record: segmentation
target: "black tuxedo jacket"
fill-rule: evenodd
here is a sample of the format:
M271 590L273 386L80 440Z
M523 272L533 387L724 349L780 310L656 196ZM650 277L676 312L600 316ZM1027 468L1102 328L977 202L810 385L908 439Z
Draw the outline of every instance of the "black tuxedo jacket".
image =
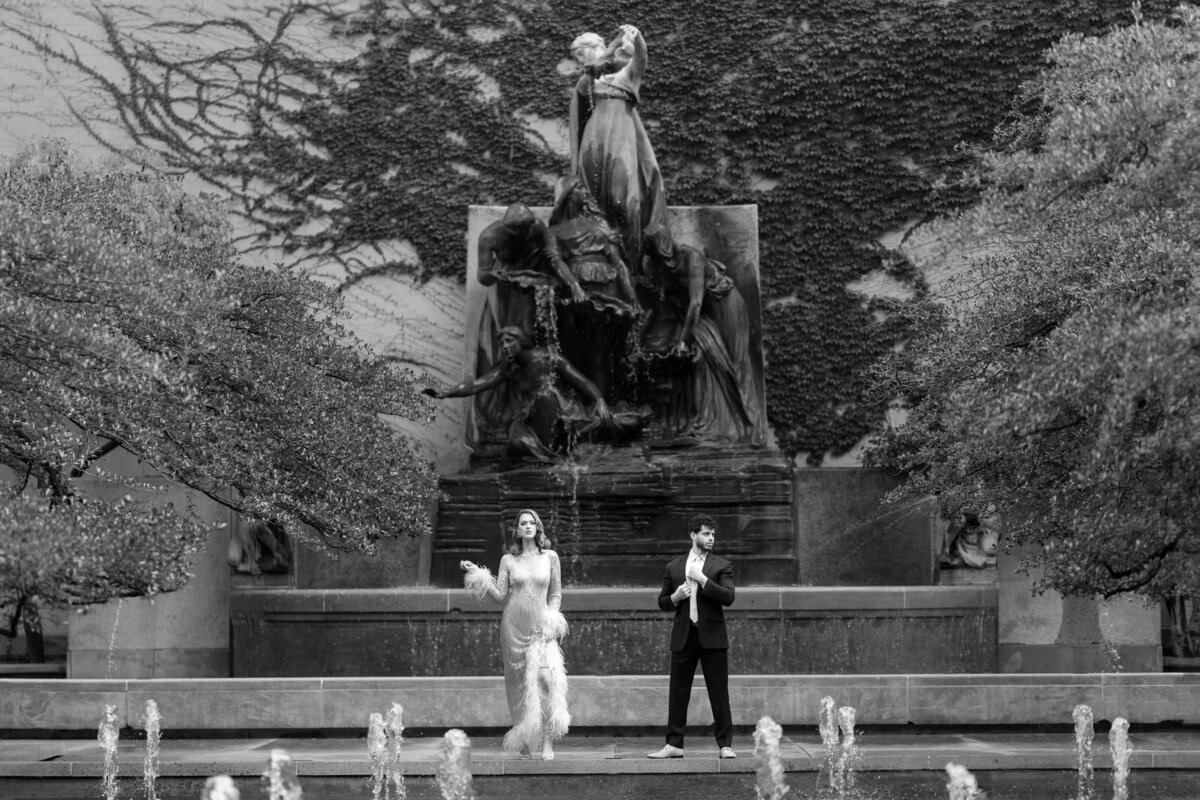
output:
M702 587L698 586L697 603L699 645L706 649L728 649L728 643L723 608L733 603L735 594L733 565L726 559L710 553L705 557L702 572L709 579ZM686 579L685 573L688 556L686 554L669 562L665 570L662 587L658 599L659 609L675 612L670 641L670 651L679 652L685 648L690 626L690 601L684 601L675 606L670 597Z

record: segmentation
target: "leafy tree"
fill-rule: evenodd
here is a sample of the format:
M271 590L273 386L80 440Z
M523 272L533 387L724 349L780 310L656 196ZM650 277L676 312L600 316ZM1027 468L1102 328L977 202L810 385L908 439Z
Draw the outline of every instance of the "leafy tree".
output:
M313 281L286 272L241 266L233 256L223 215L213 202L184 193L179 183L135 170L97 170L73 156L62 143L48 142L21 153L0 172L0 461L12 478L0 501L0 600L16 615L35 615L36 599L57 604L92 603L116 596L149 595L181 587L187 578L187 561L205 536L207 525L186 509L102 500L81 489L85 475L124 480L101 467L105 456L120 448L165 477L247 517L273 519L315 549L370 552L380 539L428 533L427 505L437 492L433 471L384 422L387 416L429 420L427 401L414 389L414 378L355 342L338 321L342 313L338 295Z
M985 143L1014 90L1038 69L1040 53L1065 31L1098 32L1128 15L1128 0L948 2L944 0L657 0L494 0L485 4L435 0L364 0L358 3L226 0L205 5L203 17L190 3L146 5L114 0L82 9L80 20L24 3L0 9L0 29L22 63L49 64L72 90L71 111L98 139L119 150L130 140L161 158L170 170L200 177L232 198L241 220L239 247L282 248L287 264L337 277L348 285L381 272L460 277L466 272L466 208L472 204L549 204L555 178L565 171L566 98L576 79L566 47L583 30L609 35L622 23L635 23L649 38L651 62L640 105L674 205L754 204L758 206L768 416L779 446L790 455L807 453L810 463L853 449L874 426L880 410L861 403L867 367L908 334L894 299L865 296L849 288L867 277L884 279L901 297L922 289L909 260L879 244L884 235L973 199L974 188L955 181L962 168L957 142ZM1177 0L1145 0L1148 16L1166 13Z
M875 370L875 391L908 411L907 422L877 439L871 456L909 471L897 498L935 495L947 516L964 508L993 509L1007 520L1009 541L1033 545L1029 563L1043 568L1040 585L1075 595L1135 593L1158 598L1200 590L1200 573L1193 558L1200 547L1200 99L1200 12L1184 6L1171 23L1147 23L1134 3L1134 23L1098 37L1068 36L1050 50L1050 68L1030 83L982 164L983 198L976 208L936 224L941 254L930 262L932 273L958 272L912 311L919 335Z

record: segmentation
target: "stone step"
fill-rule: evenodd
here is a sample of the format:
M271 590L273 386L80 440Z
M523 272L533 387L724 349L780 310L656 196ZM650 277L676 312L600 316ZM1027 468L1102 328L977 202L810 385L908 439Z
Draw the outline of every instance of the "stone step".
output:
M8 736L95 731L108 704L114 706L121 727L140 728L147 700L156 700L165 728L208 735L261 733L305 735L363 731L371 712L385 713L393 703L401 703L408 728L431 730L452 728L502 731L510 725L502 677L445 677L441 678L311 678L155 680L0 680L0 731ZM1119 674L829 675L733 675L729 682L735 726L753 727L762 716L770 716L786 728L814 726L822 697L856 708L859 726L1000 726L1069 725L1076 704L1091 705L1096 721L1123 717L1136 725L1200 724L1200 674L1124 673ZM573 675L569 697L574 729L657 729L665 724L668 680L665 675ZM690 724L701 726L712 723L703 681L698 675L692 696Z

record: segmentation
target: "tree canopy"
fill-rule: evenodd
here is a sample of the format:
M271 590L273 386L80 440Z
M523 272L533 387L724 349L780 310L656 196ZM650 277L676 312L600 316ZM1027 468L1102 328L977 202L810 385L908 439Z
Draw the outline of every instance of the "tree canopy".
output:
M370 552L381 539L429 532L428 507L437 492L433 469L391 430L385 418L430 419L431 411L410 374L358 344L340 324L340 297L317 282L283 271L244 266L235 259L223 213L212 201L186 193L178 182L135 169L95 169L55 141L26 149L0 171L0 461L11 479L0 497L0 602L16 605L35 595L51 602L82 603L176 589L187 579L187 561L211 525L184 509L126 499L114 503L88 494L84 475L137 488L136 482L104 469L104 456L122 448L155 472L249 518L273 519L315 549Z
M1184 6L1170 23L1142 20L1134 3L1135 22L1098 37L1067 36L1050 50L1050 65L1023 93L976 176L985 190L977 207L933 225L939 247L927 274L956 272L911 311L919 335L876 367L874 390L908 412L907 422L881 435L870 457L906 469L909 477L894 499L935 495L947 516L966 508L997 513L1006 520L1009 542L1034 544L1030 563L1042 567L1041 585L1072 594L1139 593L1153 597L1200 591L1200 571L1193 560L1200 547L1200 98L1200 12Z
M955 181L962 167L958 142L985 143L1019 84L1037 71L1044 48L1066 31L1097 32L1128 16L1128 0L947 2L943 0L604 0L493 0L487 3L375 0L333 4L294 0L158 5L115 1L82 5L78 17L21 3L0 9L0 29L17 52L13 64L49 65L71 105L72 120L115 149L134 141L175 171L198 177L228 196L239 219L239 247L283 249L282 261L352 283L387 271L461 278L465 273L468 205L551 204L554 180L567 169L565 139L568 94L578 78L567 45L584 30L610 37L620 23L636 24L647 36L650 62L638 105L675 205L755 204L758 208L768 417L780 448L815 463L853 449L878 421L879 409L861 403L867 367L907 335L895 298L921 291L919 277L903 254L879 244L889 233L973 198L974 188ZM889 296L867 296L851 288L867 277L896 288ZM1166 13L1177 0L1145 0L1148 15Z

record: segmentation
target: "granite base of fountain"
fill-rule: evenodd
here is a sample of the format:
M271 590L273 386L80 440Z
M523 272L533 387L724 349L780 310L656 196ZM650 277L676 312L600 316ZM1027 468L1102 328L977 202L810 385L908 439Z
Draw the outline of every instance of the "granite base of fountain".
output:
M679 449L646 447L581 447L573 460L552 466L541 465L504 469L494 465L441 479L446 498L440 505L432 558L431 583L436 586L461 586L461 559L492 565L499 564L516 511L531 507L540 513L562 562L567 585L658 587L665 563L688 547L687 520L692 514L708 514L716 520L721 552L736 562L738 585L792 585L799 582L793 503L793 469L780 451L765 447L703 446Z

